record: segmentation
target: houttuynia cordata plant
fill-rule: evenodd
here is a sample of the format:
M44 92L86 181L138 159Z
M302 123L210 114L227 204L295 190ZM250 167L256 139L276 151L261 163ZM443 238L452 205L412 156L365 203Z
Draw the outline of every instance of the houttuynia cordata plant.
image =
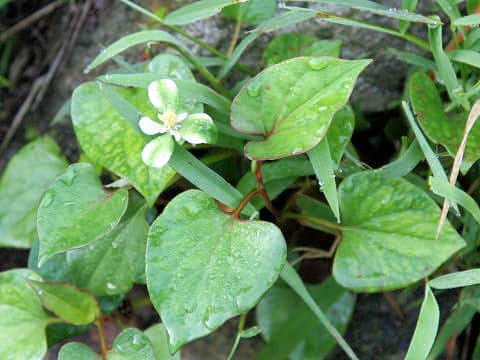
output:
M112 70L78 86L71 95L71 120L82 153L81 160L70 165L51 136L45 135L24 146L9 162L0 181L0 246L30 249L28 268L0 272L0 359L42 359L51 345L63 340L58 359L180 359L182 346L215 331L229 319L239 316L239 330L228 359L233 358L240 339L261 335L265 341L258 359L324 359L337 345L351 360L359 357L343 337L355 307L356 292L374 293L402 289L401 296L411 293L424 294L415 309L418 319L405 360L435 359L467 327L480 307L479 228L480 125L475 122L480 114L480 28L479 1L436 0L441 16L416 14L417 1L404 0L397 10L369 0L336 0L282 1L268 0L201 0L167 13L153 13L128 0L120 1L151 19L142 31L128 34L106 47L87 67L86 73L108 62ZM391 106L403 114L404 132L396 138L397 152L392 161L374 170L359 155L351 140L357 113L348 101L363 70L377 65L369 59L341 59L342 42L288 31L274 37L264 51L260 72L239 62L259 36L314 19L336 26L351 26L382 32L411 43L419 52L391 51L411 66L403 98ZM104 319L126 300L136 284L145 284L149 294L143 303L154 307L161 320L145 330L127 326L112 342L105 338ZM235 32L225 53L189 34L183 26L213 16L224 16L235 22ZM297 271L305 260L331 259L331 270L319 283L306 285ZM335 14L330 4L397 20L398 26L393 28ZM462 288L455 307L439 331L438 293L450 288ZM82 343L65 340L96 325L99 351ZM318 246L298 244L291 236L293 228L310 228ZM144 50L141 62L128 62L122 52L131 48ZM209 56L200 56L191 50L192 42ZM480 344L472 356L480 359ZM246 317L255 308L256 317Z

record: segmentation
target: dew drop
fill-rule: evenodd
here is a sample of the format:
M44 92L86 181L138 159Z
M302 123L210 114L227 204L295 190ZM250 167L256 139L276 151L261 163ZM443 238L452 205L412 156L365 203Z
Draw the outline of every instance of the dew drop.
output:
M111 290L115 290L116 289L116 285L115 285L112 283L108 282L106 285L107 289Z
M37 293L38 296L42 296L43 295L43 291L42 290L38 290Z
M320 58L314 58L310 60L309 60L308 64L311 69L314 70L320 70L325 68L329 65L328 64L324 59Z
M324 111L328 109L328 106L320 106L318 109L318 111Z

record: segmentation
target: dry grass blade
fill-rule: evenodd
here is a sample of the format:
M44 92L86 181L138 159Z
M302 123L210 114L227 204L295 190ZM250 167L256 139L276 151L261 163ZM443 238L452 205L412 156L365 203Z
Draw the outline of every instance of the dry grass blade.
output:
M480 100L477 100L473 106L470 112L466 123L464 132L463 137L456 154L453 165L450 175L449 182L451 185L455 185L457 179L459 174L461 164L465 150L467 142L468 136L476 121L480 115ZM442 210L439 222L437 229L436 237L438 238L445 222L447 215L449 207L448 200L444 199Z

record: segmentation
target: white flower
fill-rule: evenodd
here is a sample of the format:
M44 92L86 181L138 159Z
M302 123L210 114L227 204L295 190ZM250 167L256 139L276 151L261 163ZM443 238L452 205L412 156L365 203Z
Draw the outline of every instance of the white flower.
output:
M141 117L139 124L140 129L147 135L162 134L146 144L142 152L142 160L148 165L153 167L160 168L167 164L170 158L174 148L174 141L181 143L186 141L192 144L213 143L216 141L217 131L214 123L210 116L204 113L189 114L185 112L179 112L179 102L178 89L174 81L170 79L163 79L151 83L148 87L148 96L151 103L158 111L157 120L154 120L146 116Z

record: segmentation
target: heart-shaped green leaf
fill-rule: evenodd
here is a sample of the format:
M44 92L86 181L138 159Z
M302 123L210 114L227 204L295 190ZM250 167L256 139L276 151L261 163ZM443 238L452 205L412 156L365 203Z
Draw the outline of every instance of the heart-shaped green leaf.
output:
M114 173L125 178L146 198L148 203L152 205L160 192L164 189L175 173L170 167L166 166L160 169L149 167L142 161L141 154L144 147L148 140L124 118L102 93L98 84L90 82L83 84L76 89L72 96L72 119L77 138L82 148L91 159ZM149 103L145 89L134 89L121 92L138 110L152 118L156 118L156 113Z
M274 38L268 45L263 54L263 58L266 64L270 66L295 57L302 56L328 56L339 57L342 44L342 40L320 40L315 36L307 34L293 33L285 33Z
M99 316L100 310L96 299L91 295L78 289L71 285L66 283L50 283L32 280L29 280L29 283L40 298L43 306L55 314L66 322L76 325L90 324Z
M115 339L111 350L107 355L107 360L134 360L138 359L147 360L157 360L155 354L154 349L148 337L144 333L137 329L133 328L127 328L120 333Z
M4 246L22 248L29 248L37 238L35 217L37 207L44 192L57 176L65 170L68 164L60 154L60 149L50 137L43 137L22 148L12 159L7 166L0 180L0 247Z
M147 246L147 284L152 301L168 331L171 350L175 351L183 344L213 331L228 319L251 309L277 278L286 258L286 246L280 230L273 224L261 221L239 221L221 211L214 200L201 191L191 190L179 195L170 202L162 213L151 226Z
M73 282L78 286L98 296L120 294L127 293L136 281L145 271L145 256L148 227L146 220L147 205L140 195L132 192L129 198L129 204L126 212L118 224L112 231L84 247L69 251L67 255L67 261L72 274Z
M128 203L128 190L120 189L113 193L105 191L95 171L94 167L86 163L78 163L70 166L65 173L58 177L43 196L37 214L37 229L40 242L39 259L40 265L54 255L65 251L83 246L97 239L111 231L117 224L125 211Z
M342 285L355 290L373 292L404 287L429 275L451 256L465 245L463 240L447 221L440 235L436 240L436 233L440 216L440 210L434 201L423 191L402 178L388 178L372 171L355 174L345 179L339 188L340 207L343 219L343 237L334 259L333 276Z
M35 292L27 283L27 278L32 279L40 280L39 276L30 270L24 269L18 269L0 273L0 359L20 359L39 360L43 359L47 348L45 332L45 328L51 320L43 310L39 299Z
M277 285L268 291L257 308L257 320L267 343L257 359L322 359L335 347L336 342L303 301L291 288L281 285ZM349 292L337 284L331 277L321 284L307 287L309 292L332 323L340 332L344 333L353 312L355 301L355 297Z
M245 153L249 158L259 160L270 160L303 153L309 150L319 143L326 134L335 113L345 105L353 89L356 79L362 70L369 64L370 60L344 60L327 57L299 57L269 67L254 78L244 87L233 101L231 117L232 126L239 131L245 133L264 136L264 140L248 142L245 147Z
M463 137L467 117L466 113L456 114L450 118L443 110L443 103L434 83L426 73L417 72L410 77L408 84L408 89L413 109L422 128L429 139L444 146L452 157L456 157L455 156ZM476 122L469 135L463 158L462 172L466 171L474 162L480 158L480 122Z
M58 355L58 360L99 360L101 357L90 348L88 346L81 343L74 342L70 342L62 346Z

